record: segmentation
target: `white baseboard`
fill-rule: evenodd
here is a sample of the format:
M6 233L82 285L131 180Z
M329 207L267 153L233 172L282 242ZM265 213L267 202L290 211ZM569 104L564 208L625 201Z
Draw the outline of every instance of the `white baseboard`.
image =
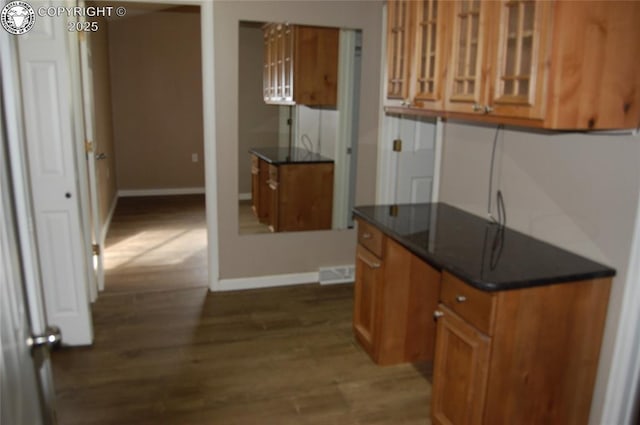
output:
M129 197L152 196L164 196L177 195L200 194L205 194L205 187L192 187L190 188L176 188L154 189L144 189L122 190L118 190L118 197Z
M240 193L238 199L241 201L247 200L251 200L252 198L252 194L250 193Z
M113 197L109 211L105 221L103 225L100 244L103 249L106 238L117 204L118 197L118 193L116 192Z
M215 284L211 285L210 291L225 291L251 289L285 286L307 283L316 283L320 280L318 272L309 272L307 273L299 273L275 275L264 276L243 278L221 279Z

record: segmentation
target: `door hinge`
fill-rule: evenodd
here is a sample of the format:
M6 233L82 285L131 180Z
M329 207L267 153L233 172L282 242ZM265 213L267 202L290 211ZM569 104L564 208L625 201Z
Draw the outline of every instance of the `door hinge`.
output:
M99 244L93 244L92 247L92 254L95 256L99 256L100 254L100 248Z
M401 152L402 150L402 140L400 139L397 139L393 140L393 151L397 152Z
M88 154L93 152L94 148L93 142L89 140L85 140L85 152Z

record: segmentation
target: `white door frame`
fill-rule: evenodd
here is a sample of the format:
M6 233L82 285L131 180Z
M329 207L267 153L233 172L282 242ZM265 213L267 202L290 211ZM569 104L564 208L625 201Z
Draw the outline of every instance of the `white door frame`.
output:
M104 291L104 239L100 204L98 194L98 187L96 167L96 154L98 142L95 138L95 127L94 90L92 69L91 50L89 43L89 39L86 35L78 38L81 70L80 75L82 83L82 104L85 140L85 147L88 184L88 192L90 204L91 218L90 223L91 227L92 243L98 247L98 253L92 252L92 258L90 270L95 276L96 285L90 287L91 300L95 301L98 291ZM78 0L78 6L85 7L85 0ZM84 23L88 20L84 17L80 17L79 21Z

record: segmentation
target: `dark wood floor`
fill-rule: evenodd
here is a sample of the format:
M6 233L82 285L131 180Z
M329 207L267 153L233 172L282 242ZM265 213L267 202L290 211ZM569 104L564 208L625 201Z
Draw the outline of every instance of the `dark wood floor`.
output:
M162 289L140 286L135 290L120 288L119 274L107 274L107 289L93 306L95 341L92 347L63 349L53 354L54 377L58 399L58 416L60 425L125 424L137 425L156 424L266 425L273 424L398 425L429 424L430 372L428 364L376 367L355 342L351 332L352 285L321 286L316 284L233 292L211 293L204 287L170 285ZM132 213L127 220L114 221L114 233L119 223L132 228L134 219ZM141 265L140 280L156 269ZM181 281L183 271L175 271L176 280ZM144 214L136 213L139 221L145 221Z
M145 197L127 197L119 199L105 243L105 287L107 293L118 292L141 292L154 290L182 289L190 287L207 287L207 237L204 195L185 195L179 196Z

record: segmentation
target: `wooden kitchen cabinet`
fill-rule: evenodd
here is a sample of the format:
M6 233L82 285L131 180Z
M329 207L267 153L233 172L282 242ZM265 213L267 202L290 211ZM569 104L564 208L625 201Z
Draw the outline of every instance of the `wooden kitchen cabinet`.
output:
M257 219L263 223L268 223L269 219L270 202L269 187L269 164L261 160L257 155L251 154L251 194L252 210Z
M269 227L273 232L319 230L329 230L332 226L333 200L333 181L334 165L332 161L327 163L287 164L269 165Z
M377 350L375 343L377 339L375 336L377 319L380 315L376 313L382 282L382 260L373 254L361 245L358 245L356 251L355 269L356 278L354 288L354 303L353 326L356 337L366 351L371 354Z
M587 424L611 284L610 279L599 279L496 292L485 292L474 288L444 271L440 296L441 302L435 314L438 322L433 378L432 417L434 424L477 424L506 425L518 423L572 424Z
M490 342L489 338L442 305L439 305L439 311L442 315L438 320L436 347L436 356L437 361L434 365L434 384L432 390L432 417L434 425L455 424L473 425L482 423L482 418L486 388Z
M335 28L329 28L293 25L278 23L271 23L264 26L263 30L265 47L264 52L263 87L264 99L265 103L286 105L301 104L315 106L336 106L337 100L339 30Z
M444 84L444 102L422 102L416 89L410 90L402 104L388 105L386 112L421 115L438 115L447 117L552 129L582 130L636 128L640 121L640 47L629 40L640 40L640 2L596 1L591 2L508 0L495 1L457 0L452 2L438 2L439 14L436 34L445 45L441 52L452 52L441 72L436 74L440 84ZM416 76L416 65L425 59L415 48L411 61ZM387 63L391 65L396 59L388 56ZM408 40L418 40L420 34L416 34ZM449 7L451 12L439 13Z
M365 350L377 364L384 365L433 359L435 332L435 324L432 318L432 312L436 308L440 284L440 273L393 240L383 235L379 230L365 222L358 220L358 243L356 257L356 275L354 289L354 307L353 326L355 336Z
M414 2L409 0L391 0L387 2L387 42L387 99L398 99L402 101L408 100L409 96L409 86L410 70L413 60L412 44L413 36L413 28L412 21Z
M449 32L445 30L451 9L448 2L433 0L410 1L404 0L389 0L387 12L387 105L406 106L441 109L443 104L445 70L447 65Z

